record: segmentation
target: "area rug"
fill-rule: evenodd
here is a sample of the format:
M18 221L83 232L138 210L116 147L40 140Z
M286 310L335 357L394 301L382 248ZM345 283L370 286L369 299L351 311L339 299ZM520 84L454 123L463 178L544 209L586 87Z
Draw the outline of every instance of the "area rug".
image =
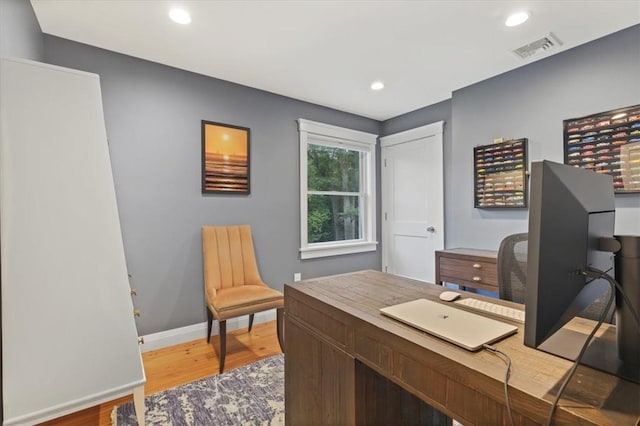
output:
M145 397L145 421L147 425L178 426L193 426L284 425L284 354L279 354L250 364ZM137 425L133 403L128 403L114 408L112 415L113 424L117 426L130 426Z

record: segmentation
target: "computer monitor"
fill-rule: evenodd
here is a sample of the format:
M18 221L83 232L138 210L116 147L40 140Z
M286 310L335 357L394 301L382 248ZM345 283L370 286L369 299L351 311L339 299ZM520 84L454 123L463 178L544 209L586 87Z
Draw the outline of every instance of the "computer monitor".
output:
M587 336L562 327L607 290L609 283L603 279L594 280L581 274L589 268L596 268L613 276L614 256L612 252L603 251L603 243L614 241L615 207L612 176L549 161L532 162L531 172L527 272L527 283L525 293L525 325L524 344L570 359L576 358ZM638 359L619 360L615 331L609 331L614 335L594 339L582 361L586 364L638 382L638 369L634 365ZM625 324L632 328L634 341L639 335L637 324ZM617 310L622 304L622 299L616 302ZM634 342L635 350L639 348L638 343Z

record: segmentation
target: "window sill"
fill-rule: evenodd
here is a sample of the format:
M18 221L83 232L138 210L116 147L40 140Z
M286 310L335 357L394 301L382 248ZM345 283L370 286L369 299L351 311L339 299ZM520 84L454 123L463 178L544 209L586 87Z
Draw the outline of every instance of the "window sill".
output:
M301 259L309 259L332 256L376 251L378 242L361 242L353 243L335 244L320 246L315 246L303 248L300 249Z

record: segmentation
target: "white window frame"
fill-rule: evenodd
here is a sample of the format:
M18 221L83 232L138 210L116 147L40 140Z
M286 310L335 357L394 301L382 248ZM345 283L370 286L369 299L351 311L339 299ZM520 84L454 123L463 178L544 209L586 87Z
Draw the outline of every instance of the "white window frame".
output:
M349 129L303 119L298 119L300 150L300 218L301 244L300 249L301 259L310 259L315 258L373 251L377 250L376 231L376 145L378 135ZM307 150L309 144L343 148L363 152L365 159L361 165L360 176L360 199L362 203L360 207L360 217L362 234L360 239L315 243L308 243L308 209Z

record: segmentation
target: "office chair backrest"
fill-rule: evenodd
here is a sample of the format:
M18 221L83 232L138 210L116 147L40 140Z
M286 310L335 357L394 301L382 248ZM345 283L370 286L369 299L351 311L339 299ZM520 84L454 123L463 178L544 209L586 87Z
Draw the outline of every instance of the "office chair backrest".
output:
M528 233L511 234L504 238L499 247L497 263L498 273L499 298L520 303L525 303L525 296L527 265L527 257ZM608 300L611 290L609 289L593 303L583 310L578 316L594 320L598 320ZM605 318L605 322L610 323L614 323L615 303L613 303Z
M528 233L519 233L505 237L502 241L499 248L497 262L498 276L499 296L501 299L508 300L524 304L526 281L527 255Z
M217 290L223 288L247 285L263 285L260 277L255 256L250 225L237 225L235 226L204 226L202 230L203 242L205 290ZM211 291L212 295L216 291Z

